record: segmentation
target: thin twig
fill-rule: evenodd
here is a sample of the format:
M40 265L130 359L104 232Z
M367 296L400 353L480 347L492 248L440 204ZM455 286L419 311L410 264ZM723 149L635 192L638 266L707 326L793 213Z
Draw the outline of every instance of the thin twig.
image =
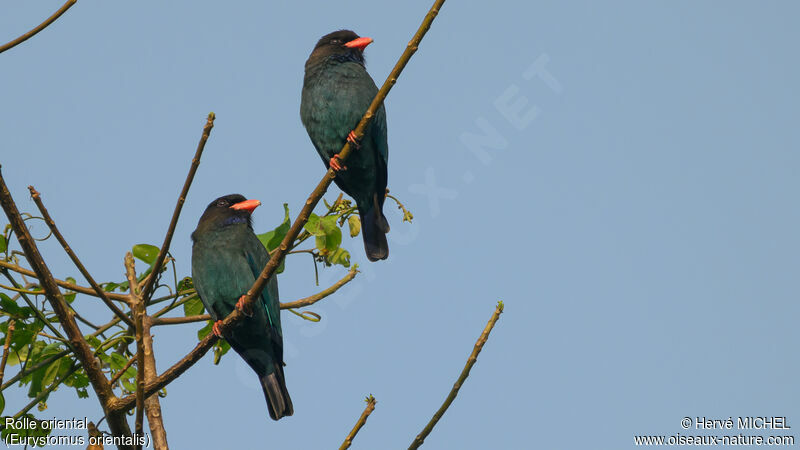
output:
M214 125L215 114L212 112L208 114L207 121L203 129L203 132L193 159L183 187L177 201L164 241L152 267L151 275L147 279L141 292L141 297L147 304L151 295L156 280L163 264L171 242L182 208L196 172L205 146Z
M97 295L106 305L116 315L124 322L130 326L133 323L129 317L111 301L104 290L96 283L94 279L79 259L57 227L53 219L44 205L40 193L32 186L28 186L31 197L41 213L44 220L50 230L77 268L95 291Z
M53 310L59 318L59 322L69 338L70 345L84 369L101 404L106 412L112 400L116 398L100 365L72 315L66 302L22 218L0 172L0 203L7 216L18 241L42 286ZM108 421L110 429L115 436L130 436L130 430L123 416L117 415L108 415ZM121 446L126 449L130 446Z
M10 319L8 325L6 337L4 345L3 350L2 360L0 360L0 385L2 385L2 381L4 376L4 373L9 353L11 340L15 326L16 321L14 319Z
M197 315L181 317L154 317L152 320L152 326L172 325L191 323L207 321L211 318L209 314L204 314L200 315Z
M329 296L334 293L354 278L358 272L358 266L356 263L350 270L347 275L328 288L318 293L311 296L294 301L280 304L280 309L292 309L299 308L311 305ZM197 315L181 317L153 317L152 322L152 326L170 325L191 323L207 321L211 319L210 314Z
M80 286L63 280L55 279L56 284L71 291L96 297L97 293L92 288ZM36 277L35 272L26 269L17 265L0 260L0 268L8 269L26 276ZM107 296L113 300L127 302L128 296L124 294L120 294L108 292Z
M65 12L78 1L76 0L67 0L67 2L57 11L47 19L35 28L16 39L4 45L0 46L0 53L6 51L34 36L60 17Z
M134 361L138 359L138 354L130 358L123 367L122 369L121 369L111 378L110 383L113 386L121 377L127 370L129 368L130 368Z
M253 307L254 301L260 294L297 237L315 207L335 176L335 170L329 169L306 201L304 206L276 251L272 253L269 261L253 285L247 293L244 300L244 308ZM430 27L444 0L437 0L425 17L422 23L354 131L356 141L362 138L369 123L407 63L418 48L420 42ZM152 383L147 383L146 396L164 387L181 374L197 361L211 348L218 338L214 333L209 333L192 351L162 374ZM112 411L128 411L134 404L134 397L130 395L112 402ZM223 332L244 315L237 308L223 320L221 330ZM346 141L340 154L340 160L345 161L351 150L350 143ZM163 246L160 255L166 253Z
M353 428L348 435L343 443L338 450L345 450L349 448L352 444L353 440L358 432L365 424L367 419L374 409L376 404L375 398L371 395L366 399L367 404L364 410Z
M4 390L11 385L22 378L48 365L54 361L59 359L71 353L71 350L64 350L41 361L32 367L30 368L26 368L22 370L14 376L1 385L0 390Z
M36 303L29 298L25 293L20 292L21 296L28 306L40 321L42 321L48 329L49 329L57 336L64 338L63 334L48 320L47 320L42 311L37 307ZM3 274L12 284L15 288L21 289L22 287L8 272L4 270L0 270Z
M33 291L24 289L25 288L17 288L0 284L0 288L3 289L23 294L32 295L41 295L45 294L44 290Z
M126 270L126 276L129 284L130 292L130 304L134 310L134 315L135 335L137 347L137 366L136 401L135 428L134 435L138 437L143 435L144 400L144 390L145 386L144 373L144 341L143 334L144 302L137 292L138 286L135 270L135 263L131 252L127 252L125 256L124 263ZM141 445L136 444L136 449L141 449Z
M436 412L430 421L424 428L415 438L409 448L411 450L419 448L456 397L462 385L468 376L472 367L475 363L478 355L481 351L498 319L504 308L503 302L499 301L493 314L477 341L470 356L469 357L465 366L443 404Z
M318 293L311 296L294 301L285 303L281 303L280 308L283 309L291 309L309 306L334 293L354 278L358 272L358 265L354 264L347 275L328 288Z

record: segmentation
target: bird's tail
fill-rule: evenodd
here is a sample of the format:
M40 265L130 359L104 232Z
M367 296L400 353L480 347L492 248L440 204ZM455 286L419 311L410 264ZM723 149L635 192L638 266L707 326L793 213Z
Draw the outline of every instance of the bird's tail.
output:
M389 251L386 235L389 231L389 224L382 212L381 204L375 195L371 208L363 208L359 207L359 213L362 224L362 231L366 254L370 261L374 261L387 259Z
M276 365L275 369L272 373L262 376L260 379L263 391L267 402L269 415L274 420L278 420L283 417L293 415L293 405L285 384L283 369L280 365Z

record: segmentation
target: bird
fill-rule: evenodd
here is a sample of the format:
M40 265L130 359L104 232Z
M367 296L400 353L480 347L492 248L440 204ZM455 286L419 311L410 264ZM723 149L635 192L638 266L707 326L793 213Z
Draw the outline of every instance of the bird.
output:
M283 338L280 320L280 307L277 281L274 275L248 312L241 302L269 260L269 253L256 236L252 227L252 211L261 204L258 200L249 200L239 194L230 194L213 200L204 211L192 236L192 275L193 283L204 306L214 321L213 332L220 337L224 337L231 346L258 375L268 407L269 416L274 420L293 415L293 406L285 383L283 353ZM246 315L222 335L219 328L220 322L232 312L234 308L241 310Z
M306 62L300 109L301 120L313 144L327 168L332 168L336 171L335 184L356 201L362 225L362 233L367 257L371 261L387 259L389 250L386 235L390 228L383 211L387 183L388 149L386 113L383 104L379 107L360 141L356 141L353 131L378 92L378 87L365 69L364 49L374 40L368 37L361 37L351 30L339 30L323 36L317 43ZM337 155L347 139L354 147L344 166Z

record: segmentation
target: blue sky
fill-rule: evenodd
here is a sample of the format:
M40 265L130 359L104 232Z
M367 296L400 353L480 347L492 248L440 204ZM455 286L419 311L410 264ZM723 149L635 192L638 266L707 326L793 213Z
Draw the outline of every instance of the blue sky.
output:
M797 126L797 4L793 2L508 2L501 5L482 2L448 2L386 101L389 131L389 187L416 215L411 226L388 204L390 259L368 264L359 239L344 239L363 271L347 288L309 309L324 316L318 325L284 314L288 383L296 415L276 423L270 420L253 372L231 353L216 367L207 356L170 387L161 404L172 448L225 448L263 446L286 449L338 447L364 407L363 398L372 393L379 403L352 448L400 448L408 445L443 401L499 298L507 307L461 393L424 445L431 449L632 448L634 434L690 434L678 424L683 417L787 416L791 425L798 416L797 302L800 211L797 204L800 132ZM376 40L366 51L368 72L381 84L430 6L430 1L382 2L108 2L82 0L43 33L0 56L0 161L5 179L22 210L35 211L25 187L35 185L68 240L98 280L122 280L124 253L139 242L160 244L208 111L218 116L171 247L181 276L190 273L190 235L209 200L237 191L264 202L254 215L257 232L273 228L282 218L284 201L295 214L324 171L298 117L304 62L320 35L345 27ZM29 30L61 5L50 1L6 1L0 8L0 40L6 42ZM199 324L157 328L155 335L158 368L165 369L194 345ZM317 292L311 263L295 255L278 281L284 302ZM43 417L98 417L98 404L63 388L52 396ZM57 245L41 245L55 274L80 278ZM82 299L77 307L99 321L108 316L95 299ZM22 390L6 395L8 412L27 402ZM321 285L343 277L344 268L323 269Z

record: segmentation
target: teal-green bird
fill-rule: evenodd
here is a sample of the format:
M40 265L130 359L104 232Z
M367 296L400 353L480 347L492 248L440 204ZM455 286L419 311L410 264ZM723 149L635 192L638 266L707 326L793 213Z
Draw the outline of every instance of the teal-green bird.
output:
M377 110L361 141L355 142L353 131L379 90L365 68L364 48L372 42L372 38L360 37L350 30L341 30L328 34L320 39L305 64L305 73L300 110L301 120L318 153L327 167L337 171L335 181L339 188L352 197L357 204L362 224L362 233L367 256L370 261L386 259L389 251L386 235L389 231L389 225L382 211L386 194L388 158L386 111L383 105ZM350 153L344 167L337 156L347 139L356 147Z
M206 309L215 321L213 333L225 338L232 347L258 375L267 403L270 417L275 420L294 414L292 403L286 387L283 366L283 339L280 321L280 308L277 281L274 275L250 311L243 311L246 316L222 336L218 327L220 321L229 315L234 308L242 309L241 300L269 261L269 254L253 232L251 213L261 203L257 200L248 200L240 194L231 194L217 199L210 203L201 217L196 229L192 234L192 273L194 285Z

